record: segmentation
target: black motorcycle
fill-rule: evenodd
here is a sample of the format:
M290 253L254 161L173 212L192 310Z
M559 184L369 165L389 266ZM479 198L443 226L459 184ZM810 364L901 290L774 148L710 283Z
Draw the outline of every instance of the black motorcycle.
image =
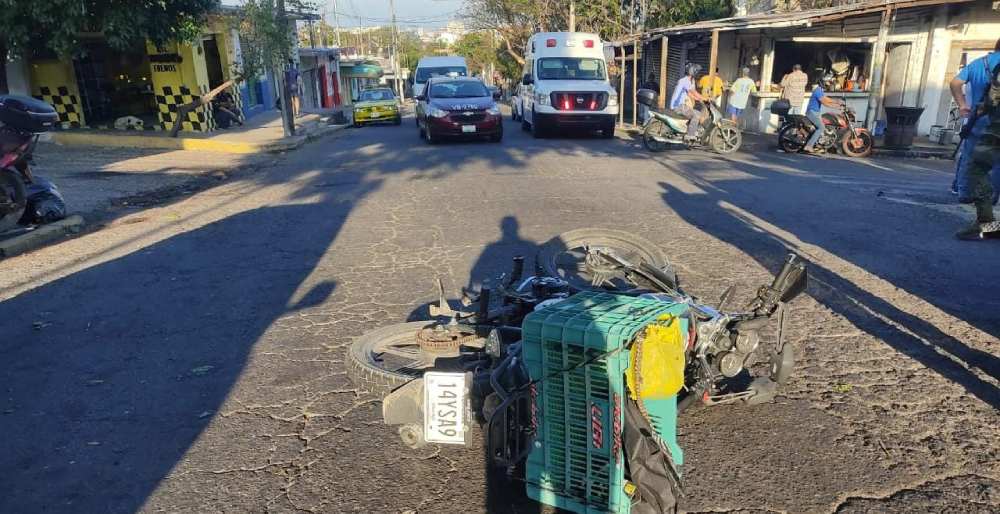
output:
M2 95L0 99L0 169L0 233L21 224L35 222L52 221L65 215L62 200L57 190L48 182L33 176L29 163L40 134L50 131L58 121L58 115L53 107L46 103L29 97L17 95Z

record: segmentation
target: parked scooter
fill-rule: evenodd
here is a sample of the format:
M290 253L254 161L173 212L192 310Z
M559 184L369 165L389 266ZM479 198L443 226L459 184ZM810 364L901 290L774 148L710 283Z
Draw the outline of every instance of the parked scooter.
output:
M685 117L671 110L658 111L658 93L649 89L640 89L637 93L637 101L649 108L649 118L644 125L643 142L647 149L653 152L663 152L670 144L683 145L685 141L689 120ZM728 154L738 150L742 143L742 133L736 124L723 116L720 110L710 102L703 102L703 108L708 114L699 126L694 146L707 146L721 154Z
M0 99L0 169L0 233L20 224L51 221L65 216L65 206L59 193L51 183L32 176L29 161L38 139L39 135L52 129L58 120L58 115L53 107L46 103L29 97L17 95L2 95Z
M849 157L868 157L872 152L874 140L870 132L863 127L858 126L855 112L845 105L839 113L823 113L823 133L813 148L821 151L830 152L838 151ZM772 113L780 115L781 125L778 134L778 143L780 148L788 153L796 153L802 151L810 137L816 129L812 121L806 116L797 114L788 114L789 110L782 104L777 109L772 105Z

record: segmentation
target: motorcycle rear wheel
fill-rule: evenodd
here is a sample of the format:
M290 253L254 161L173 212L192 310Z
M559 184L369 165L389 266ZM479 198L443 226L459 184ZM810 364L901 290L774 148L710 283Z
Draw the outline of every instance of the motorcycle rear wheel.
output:
M662 152L666 150L668 145L666 142L657 140L656 137L663 137L667 129L665 124L659 120L651 120L646 126L643 135L643 142L645 147L650 151L656 153Z
M853 157L867 157L871 155L873 148L873 139L870 133L866 132L858 132L856 140L850 136L851 134L848 130L841 139L840 144L840 148L846 156Z
M0 170L0 232L3 232L16 226L23 215L27 205L27 196L25 184L18 174L10 170Z
M738 127L732 124L724 123L726 124L720 124L713 128L709 140L710 145L715 152L722 154L729 154L738 150L742 144L742 134Z
M809 135L802 127L795 125L788 125L779 132L778 139L778 144L780 149L787 153L798 153L803 149Z
M606 248L634 264L644 262L666 273L673 281L672 287L676 288L676 277L664 252L653 243L641 237L624 231L600 228L584 228L563 233L544 244L539 254L542 267L547 275L565 280L572 291L603 291L614 290L624 292L633 292L646 289L630 282L621 273L614 273L608 276L607 284L594 285L595 275L602 271L594 268L587 260L586 247L599 247Z

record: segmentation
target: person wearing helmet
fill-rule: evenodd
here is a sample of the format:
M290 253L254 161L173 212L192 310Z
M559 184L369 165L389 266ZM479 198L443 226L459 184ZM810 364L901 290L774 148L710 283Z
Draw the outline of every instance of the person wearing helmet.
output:
M695 108L698 102L706 101L705 97L698 92L695 77L702 68L698 65L690 62L686 68L686 75L677 82L671 99L670 108L685 117L689 120L685 139L689 142L695 140L698 129L704 115L700 110Z
M821 83L816 86L813 91L808 104L806 115L816 128L807 142L803 150L808 153L812 153L815 151L814 146L823 134L824 127L821 115L822 106L833 108L843 108L845 104L843 100L834 100L825 94L825 90L832 87L835 79L830 75L826 75L821 79Z

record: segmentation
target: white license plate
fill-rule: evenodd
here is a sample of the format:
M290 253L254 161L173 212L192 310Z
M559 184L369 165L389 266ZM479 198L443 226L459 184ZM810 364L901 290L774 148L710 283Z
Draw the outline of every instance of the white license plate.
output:
M465 388L466 382L464 373L429 372L424 374L424 437L426 441L435 443L456 444L465 444L465 418L467 397Z
M475 133L476 131L476 126L474 125L463 125L462 128L463 133Z

